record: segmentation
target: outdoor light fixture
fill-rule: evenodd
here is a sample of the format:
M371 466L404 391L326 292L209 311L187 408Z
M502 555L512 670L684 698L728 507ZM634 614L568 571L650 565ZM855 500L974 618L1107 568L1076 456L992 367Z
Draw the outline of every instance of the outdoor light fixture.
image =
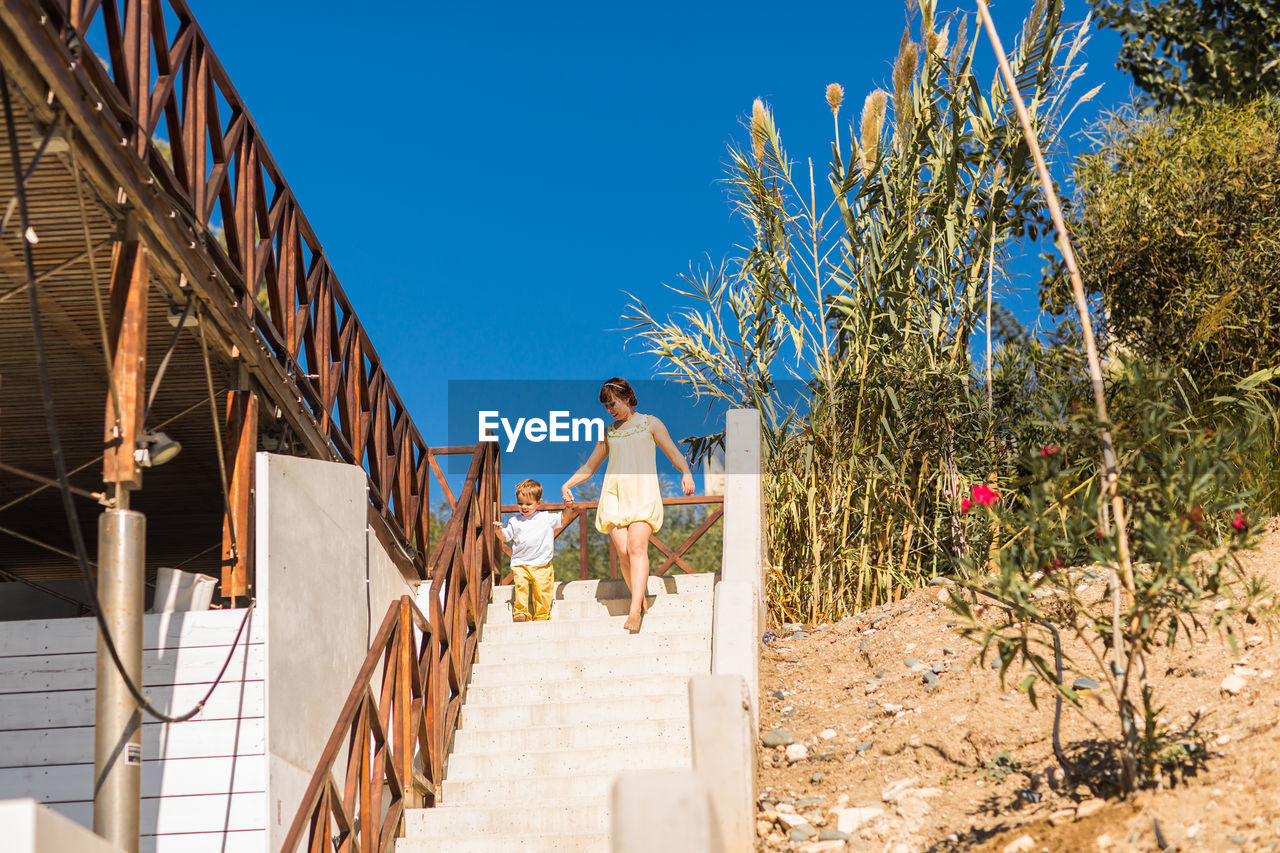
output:
M145 433L137 438L137 448L134 454L135 461L142 467L154 467L162 465L171 460L179 454L182 448L181 444L160 431Z

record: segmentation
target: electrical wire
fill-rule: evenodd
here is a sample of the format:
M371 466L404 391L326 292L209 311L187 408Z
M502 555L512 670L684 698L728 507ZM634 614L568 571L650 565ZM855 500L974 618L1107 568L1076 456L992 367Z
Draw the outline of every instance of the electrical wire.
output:
M157 720L168 723L184 722L200 713L227 671L257 601L251 600L221 670L203 698L184 714L170 715L156 709L129 676L105 621L96 583L90 571L86 548L71 490L56 419L47 356L44 341L31 246L26 236L30 231L29 212L23 178L18 139L6 71L0 68L0 98L3 102L10 152L12 158L22 233L23 257L32 323L33 341L46 425L65 515L75 550L74 555L91 600L103 643L119 676L139 708Z
M58 481L53 480L30 491L0 506L0 513L39 494L45 490L59 485ZM156 425L156 429L162 429L194 411L204 405L203 399L175 415ZM96 457L69 471L68 475L76 475L103 460L103 455L101 454Z
M227 522L231 548L232 559L238 559L238 549L235 525L232 512L221 431L222 426L219 420L208 352L208 347L203 323L198 323L201 351L212 418L224 505L224 511Z
M193 305L193 300L189 298L184 308L183 312L154 378L144 411L142 422L145 426L165 372L178 343L180 334L185 324Z
M112 405L112 413L115 423L115 430L121 441L132 441L131 437L119 436L122 411L120 404L120 399L116 386L112 353L102 303L102 295L94 259L94 253L80 181L80 173L74 140L70 140L69 145L72 169L76 190L76 195L94 294L94 304L100 339L106 365L107 379Z

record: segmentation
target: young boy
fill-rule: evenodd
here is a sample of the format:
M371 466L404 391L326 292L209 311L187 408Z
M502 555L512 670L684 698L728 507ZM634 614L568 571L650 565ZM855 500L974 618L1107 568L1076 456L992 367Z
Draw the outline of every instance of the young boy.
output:
M555 536L567 523L568 508L557 514L540 511L543 486L535 480L525 479L516 486L519 515L513 516L505 526L499 521L492 522L503 540L512 542L513 602L513 622L525 622L531 620L528 605L529 591L532 586L533 609L532 620L549 620L554 582L552 563Z

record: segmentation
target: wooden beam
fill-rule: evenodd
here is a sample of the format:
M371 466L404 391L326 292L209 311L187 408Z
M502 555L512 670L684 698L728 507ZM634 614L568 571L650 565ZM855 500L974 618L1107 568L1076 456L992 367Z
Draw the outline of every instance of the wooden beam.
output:
M253 585L253 524L251 502L253 486L254 458L258 448L258 395L255 389L233 391L228 395L227 412L227 432L229 441L227 466L230 478L229 494L230 514L223 519L221 588L223 597L233 599L248 595Z
M142 484L142 473L134 457L137 438L144 429L143 419L146 390L147 299L149 283L149 252L135 238L115 243L112 254L108 338L112 354L114 395L109 390L106 403L105 426L104 482L138 490ZM117 400L121 410L116 411Z

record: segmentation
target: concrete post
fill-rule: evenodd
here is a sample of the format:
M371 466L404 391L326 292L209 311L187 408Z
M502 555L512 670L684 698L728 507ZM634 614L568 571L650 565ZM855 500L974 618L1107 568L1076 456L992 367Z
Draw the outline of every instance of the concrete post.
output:
M697 675L689 681L691 747L693 768L710 793L713 811L726 851L748 851L753 849L756 835L753 804L756 785L755 726L746 682L738 675Z
M97 655L95 733L94 832L129 853L138 853L140 837L141 711L118 672L100 634ZM142 681L144 586L145 516L132 510L109 510L100 515L98 589L104 620L129 678L138 686Z
M728 412L726 424L726 442L722 580L732 582L745 582L751 584L758 600L763 580L764 556L764 531L762 474L762 440L759 411L752 409L737 409Z
M747 689L753 727L758 725L759 687L759 662L758 637L753 617L761 605L754 597L754 591L748 583L723 581L716 585L713 600L712 653L712 674L734 676L743 679Z
M737 675L747 684L753 730L758 723L759 689L758 640L764 629L764 597L763 576L765 560L763 493L761 480L762 443L759 413L753 409L739 409L728 412L726 426L725 496L723 555L721 579L715 590L712 643L712 673L719 675Z
M736 853L736 848L725 848L716 822L713 818L710 798L705 784L692 770L625 773L616 779L611 793L611 853Z

